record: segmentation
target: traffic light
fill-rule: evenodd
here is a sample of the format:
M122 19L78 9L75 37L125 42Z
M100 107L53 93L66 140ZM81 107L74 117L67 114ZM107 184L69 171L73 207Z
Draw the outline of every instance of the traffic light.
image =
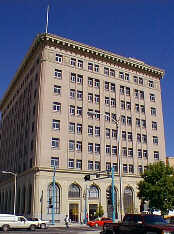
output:
M107 191L106 192L106 198L108 202L108 204L112 204L112 194L111 190Z
M52 208L53 207L52 202L52 198L49 198L49 208Z
M90 180L90 175L86 175L84 178L85 182L86 181Z

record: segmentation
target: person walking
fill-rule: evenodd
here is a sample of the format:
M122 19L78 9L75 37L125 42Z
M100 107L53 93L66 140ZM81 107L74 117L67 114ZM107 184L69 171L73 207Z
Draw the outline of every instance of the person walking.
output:
M68 215L66 215L64 220L65 222L66 227L68 230L69 226L69 220Z

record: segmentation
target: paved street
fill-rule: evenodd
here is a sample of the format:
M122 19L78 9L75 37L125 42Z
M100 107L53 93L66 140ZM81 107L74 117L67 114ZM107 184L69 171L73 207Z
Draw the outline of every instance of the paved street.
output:
M25 233L29 234L33 233L32 234L36 233L34 234L49 233L55 234L53 233L60 234L64 234L68 233L75 234L82 234L80 233L86 234L90 234L94 233L95 234L99 234L101 230L101 228L92 228L85 226L81 226L77 227L70 227L68 230L64 227L49 227L48 229L44 230L37 229L35 232L30 231L26 230L22 230L10 231L7 233L12 234L17 234L17 233L21 234ZM3 233L2 230L0 233Z

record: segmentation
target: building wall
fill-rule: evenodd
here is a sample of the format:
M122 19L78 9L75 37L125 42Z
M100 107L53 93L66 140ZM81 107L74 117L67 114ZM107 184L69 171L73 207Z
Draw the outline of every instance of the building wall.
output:
M89 186L94 183L99 192L98 199L88 199L88 213L90 204L102 204L106 216L108 215L107 210L106 190L111 184L111 178L84 182L84 175L99 171L95 167L95 161L100 163L100 172L112 167L119 168L118 147L116 154L112 154L112 147L117 147L119 143L123 169L123 185L122 200L125 188L131 188L133 193L133 206L139 212L140 202L137 197L137 183L140 179L140 169L144 170L148 164L160 160L165 162L165 143L162 110L160 81L163 72L156 68L151 67L140 61L115 55L104 51L62 38L56 36L48 36L45 41L37 46L37 38L33 44L29 52L1 102L0 107L2 115L2 143L10 139L9 144L3 146L1 150L2 170L17 172L21 182L17 184L17 188L26 190L26 200L31 204L31 209L23 209L24 203L21 196L17 211L29 215L41 216L51 220L51 215L48 211L49 202L48 189L53 179L53 162L58 161L58 167L56 168L55 181L60 190L60 211L55 216L56 220L62 220L65 214L69 214L69 204L78 204L78 221L82 220L84 215L85 203L84 195L86 190L86 182ZM71 184L78 185L80 192L80 198L68 199L68 191ZM4 202L4 194L8 193L10 185L8 182L1 186L1 211L5 211L7 207ZM119 170L115 169L115 185L117 193L117 207L119 211L119 183ZM88 143L100 144L100 153L88 152ZM100 120L91 117L87 113L91 111L100 113ZM52 123L53 119L60 121L60 129L54 129ZM124 156L122 147L133 150L133 154ZM53 102L61 103L61 111L53 110ZM127 117L131 117L132 125L122 124L124 115L127 123ZM95 65L99 66L99 71L89 70L89 63ZM52 147L52 138L59 138L58 147ZM69 150L69 140L75 141L75 150ZM112 137L112 131L117 129L117 123L118 119L118 138ZM112 121L115 116L111 116L110 121L104 120L108 113L116 115L116 119ZM75 132L69 132L69 123L75 124ZM62 77L58 79L55 75L55 69L61 71ZM109 58L113 56L117 56L122 62L115 62ZM70 106L75 106L75 115L69 114ZM82 124L82 133L77 133L77 124ZM95 127L100 127L100 136L95 136ZM77 91L83 92L82 100L77 99ZM76 150L77 141L82 143L82 150ZM82 168L76 168L77 159L82 161ZM53 90L57 87L61 87L61 94L56 94ZM70 99L70 89L75 90L75 97ZM83 83L77 82L77 75L82 75ZM88 130L89 126L93 126L93 135L89 135ZM100 103L95 103L95 95L100 95ZM110 129L111 133L110 137L106 137L106 128ZM157 130L152 129L152 122L157 122ZM158 137L158 144L153 144L153 136ZM106 145L111 146L111 153L106 153ZM71 77L72 73L76 75L76 82L72 82ZM82 115L77 114L77 107L82 108ZM156 108L156 115L151 114L151 107ZM74 167L69 166L69 159L74 160ZM70 63L73 58L77 61L75 67ZM60 41L57 45L53 39L50 43L50 37ZM83 61L83 67L78 67L78 61ZM155 101L150 100L150 94L155 95ZM142 141L143 135L147 136L147 143ZM57 54L62 58L60 62L56 61ZM93 95L93 101L89 101L89 93ZM128 132L132 134L132 140L128 140ZM141 143L137 139L137 134L141 134ZM89 161L93 162L93 169L89 168ZM126 140L123 139L123 131L126 131ZM93 85L89 85L89 78L93 80ZM121 109L121 102L125 104L125 109ZM100 83L100 87L96 87L96 81ZM140 109L143 105L145 109L145 113ZM146 126L142 126L142 120L146 122ZM136 125L140 119L140 128ZM142 155L138 155L138 151L142 150ZM135 111L138 104L140 111ZM144 98L139 97L142 91ZM25 183L26 189L20 186ZM111 90L111 86L115 87L115 91ZM115 104L111 106L111 98ZM30 178L30 183L27 182L26 178ZM9 125L16 127L8 129ZM147 149L148 155L143 154ZM136 97L136 90L138 90L138 97ZM7 209L12 211L12 206ZM107 105L107 97L110 103ZM109 91L107 87L109 81ZM144 65L145 70L141 69ZM124 86L124 95L122 91ZM124 172L127 167L128 171ZM130 104L131 108L127 108Z

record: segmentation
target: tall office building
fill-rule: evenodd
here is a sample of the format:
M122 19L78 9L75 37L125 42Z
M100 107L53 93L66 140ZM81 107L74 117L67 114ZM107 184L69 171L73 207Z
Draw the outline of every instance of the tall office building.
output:
M54 35L48 34L40 34L35 39L0 103L1 117L1 129L0 170L17 174L16 205L16 213L42 217L50 220L52 216L52 205L54 201L55 221L62 220L65 214L69 215L72 221L83 221L86 206L89 218L94 219L99 203L103 206L105 216L112 216L112 205L108 194L111 190L111 178L100 179L107 176L105 172L114 168L115 202L116 218L120 218L120 197L122 202L122 212L139 211L141 203L137 197L137 182L141 179L140 175L146 168L149 163L166 160L160 81L164 75L164 71L136 59L123 57L113 53ZM13 212L14 198L14 174L1 174L0 199L0 212ZM90 174L90 180L85 182L84 176ZM101 173L100 178L96 178L96 173ZM55 192L55 197L53 197L53 187ZM118 172L121 166L121 174Z

